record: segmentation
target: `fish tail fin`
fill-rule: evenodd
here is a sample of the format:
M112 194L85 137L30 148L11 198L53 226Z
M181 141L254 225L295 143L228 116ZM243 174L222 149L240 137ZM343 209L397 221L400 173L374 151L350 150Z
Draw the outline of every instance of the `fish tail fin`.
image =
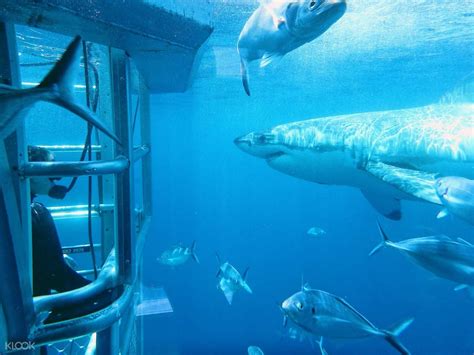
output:
M373 255L381 249L386 246L387 243L391 241L390 240L387 235L382 228L379 222L377 221L379 232L382 238L382 241L375 247L372 250L369 254L369 256L371 256Z
M191 251L191 255L193 259L194 259L196 263L200 264L200 262L195 252L195 247L196 241L194 240L192 244L190 249Z
M247 267L244 272L242 276L242 278L245 282L249 269L249 267Z
M114 140L119 142L118 137L102 121L86 108L79 105L75 102L74 95L74 82L79 64L80 56L80 52L82 40L80 36L76 36L70 44L58 62L53 67L37 87L41 89L49 89L51 95L47 100L62 107L77 115L95 127Z
M220 269L221 261L219 254L216 252L215 251L216 258L219 265L219 268L216 274L216 278L220 276L221 272L221 267Z
M324 340L322 336L321 336L319 341L315 341L318 343L319 347L319 348L321 355L328 355L327 351L324 349L323 344L323 340Z
M242 276L242 280L243 280L242 286L247 292L251 294L253 293L250 287L247 283L246 280L249 269L249 267L247 267Z
M407 328L409 327L414 320L414 318L410 318L398 323L392 327L388 330L382 331L387 342L391 345L403 355L408 355L410 354L409 350L396 338Z
M244 89L247 95L250 96L249 81L248 70L247 65L244 59L241 58L241 64L240 68L241 68L242 81Z

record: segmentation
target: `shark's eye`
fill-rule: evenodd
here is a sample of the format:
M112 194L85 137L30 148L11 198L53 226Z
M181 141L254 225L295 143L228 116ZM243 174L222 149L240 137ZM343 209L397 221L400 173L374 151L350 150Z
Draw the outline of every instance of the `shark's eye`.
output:
M311 310L313 315L317 314L316 313L316 311L315 307L311 307L313 308Z
M322 0L311 0L309 4L309 9L312 10L321 4Z
M259 137L258 135L257 142L257 143L262 144L264 144L266 141L266 137L264 135L260 135Z
M299 311L303 310L304 306L303 307L303 303L299 302L295 302L297 303L295 304L298 310L301 310Z

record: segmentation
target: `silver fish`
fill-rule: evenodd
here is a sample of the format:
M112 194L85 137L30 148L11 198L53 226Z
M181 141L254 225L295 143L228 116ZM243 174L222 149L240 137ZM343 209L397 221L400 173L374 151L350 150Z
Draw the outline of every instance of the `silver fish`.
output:
M248 349L248 355L264 355L264 352L257 346L249 346Z
M325 235L326 235L326 231L321 228L317 227L311 227L307 232L307 234L313 237L321 237Z
M237 45L241 60L241 72L243 85L246 93L250 96L248 80L248 63L260 59L260 67L264 67L274 60L313 40L322 34L338 20L342 17L346 9L346 0L260 0L260 5L253 13L245 24L240 34Z
M383 247L388 247L396 249L408 257L415 263L439 277L453 281L462 285L474 286L474 245L460 238L454 240L444 235L431 236L407 239L399 242L392 242L379 224L379 230L382 237L382 242L373 249L369 255L373 255Z
M249 268L246 269L242 275L228 262L221 263L220 259L218 255L216 255L220 265L216 277L220 278L219 279L217 287L223 292L230 306L232 304L233 296L238 290L243 289L252 295L252 291L249 285L247 284L246 279Z
M69 45L61 58L44 78L38 86L30 89L20 89L5 85L0 85L0 138L3 139L13 132L19 123L26 115L29 109L38 101L47 101L62 107L77 115L94 126L108 136L118 142L119 140L112 130L109 129L105 123L86 108L77 104L74 99L74 89L73 82L76 74L76 70L79 66L81 43L81 39L78 35Z
M342 298L321 290L312 289L305 285L301 291L294 294L282 302L281 308L285 316L306 332L315 335L329 338L342 339L354 339L375 336L383 338L402 354L409 354L409 352L397 339L398 335L412 323L413 318L404 321L395 327L389 330L380 329L375 326L353 307Z
M474 180L453 176L438 178L435 182L435 186L436 192L441 201L446 208L446 209L440 212L438 218L444 217L448 212L460 218L473 225L474 225Z
M165 250L157 260L163 265L174 266L181 265L185 263L192 257L196 263L200 263L198 258L195 252L195 242L194 240L190 248L186 247L181 244L174 246L167 250Z

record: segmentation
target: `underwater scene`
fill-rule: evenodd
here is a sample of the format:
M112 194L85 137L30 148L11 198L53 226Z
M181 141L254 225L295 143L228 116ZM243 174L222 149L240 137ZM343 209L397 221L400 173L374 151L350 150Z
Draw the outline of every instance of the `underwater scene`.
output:
M81 36L55 27L39 16L15 26L22 88L0 86L0 99L4 112L0 133L5 141L14 129L21 111L39 101L25 119L29 160L38 164L80 160L86 173L28 175L27 197L21 196L33 210L33 244L35 239L35 207L49 218L61 265L71 273L55 275L47 244L32 247L38 256L41 247L48 252L33 260L33 291L36 322L30 325L43 354L91 354L98 353L130 353L175 355L182 354L474 354L474 1L398 0L148 0L122 3L126 10L137 4L166 9L166 16L144 20L119 47L112 44L133 21L112 28L110 37L79 30ZM156 36L161 49L129 51L135 35L147 37L150 24L159 28L152 35L175 33L176 41ZM110 328L88 328L98 313L117 316ZM66 298L98 286L103 287L89 303ZM71 177L90 174L105 161L102 177L85 179ZM198 24L174 28L179 16ZM66 307L57 309L51 305L65 293ZM113 6L105 18L117 24ZM79 326L79 334L60 328ZM15 101L16 95L30 97L31 101ZM73 80L72 73L80 67L82 74ZM101 28L101 12L94 18ZM78 14L88 4L78 4ZM149 152L153 159L140 161ZM59 284L50 286L48 277Z
M165 289L174 312L145 319L145 352L161 354L337 354L472 354L474 350L474 297L468 286L474 284L473 183L459 178L474 179L474 133L472 97L472 74L474 67L474 3L470 1L298 1L227 1L210 1L212 12L207 15L215 29L202 53L192 86L186 93L152 96L153 183L154 220L144 255L144 284ZM335 7L315 17L295 7ZM461 214L449 211L457 198L464 203ZM304 26L306 33L296 31L307 20L318 32ZM424 184L438 183L438 195ZM442 176L456 176L452 181L435 180ZM288 29L289 35L274 35Z

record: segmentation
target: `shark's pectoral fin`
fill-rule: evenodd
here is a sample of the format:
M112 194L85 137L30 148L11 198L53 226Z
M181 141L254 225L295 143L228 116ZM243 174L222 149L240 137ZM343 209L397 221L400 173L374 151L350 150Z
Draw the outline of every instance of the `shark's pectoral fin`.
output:
M375 209L384 216L393 220L401 220L401 207L400 200L393 198L377 194L363 190L361 190L364 196Z
M260 68L261 68L265 67L271 63L276 61L282 58L283 56L282 54L278 53L276 53L268 52L264 54L260 62Z
M428 173L411 169L402 168L378 162L369 162L365 167L366 171L385 182L408 194L431 203L442 205L442 203L436 193L435 186L436 174Z

